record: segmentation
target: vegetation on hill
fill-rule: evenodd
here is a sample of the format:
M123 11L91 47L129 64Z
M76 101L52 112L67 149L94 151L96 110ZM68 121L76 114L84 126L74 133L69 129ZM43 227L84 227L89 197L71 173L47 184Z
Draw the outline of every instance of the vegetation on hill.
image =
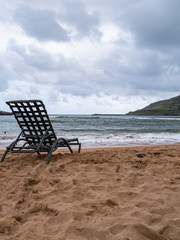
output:
M146 107L140 110L134 111L135 112L130 112L126 115L140 115L153 116L154 115L159 116L179 116L180 114L180 94L179 96L171 98L166 100L160 101L153 103Z

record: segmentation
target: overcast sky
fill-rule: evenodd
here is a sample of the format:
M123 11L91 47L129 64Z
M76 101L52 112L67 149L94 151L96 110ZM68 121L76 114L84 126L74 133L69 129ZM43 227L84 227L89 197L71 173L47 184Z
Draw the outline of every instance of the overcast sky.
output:
M43 99L49 113L70 113L74 114L109 113L124 113L144 107L152 102L169 98L178 95L180 91L180 0L33 0L29 1L21 0L0 0L0 110L9 110L4 101L10 100L31 99Z

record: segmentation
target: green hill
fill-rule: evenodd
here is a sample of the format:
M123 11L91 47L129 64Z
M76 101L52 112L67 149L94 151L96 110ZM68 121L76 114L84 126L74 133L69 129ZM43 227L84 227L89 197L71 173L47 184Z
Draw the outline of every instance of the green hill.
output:
M171 99L164 100L153 103L146 107L142 109L135 111L127 113L126 115L143 115L154 116L152 115L161 116L179 116L180 114L180 94L179 96L171 98Z

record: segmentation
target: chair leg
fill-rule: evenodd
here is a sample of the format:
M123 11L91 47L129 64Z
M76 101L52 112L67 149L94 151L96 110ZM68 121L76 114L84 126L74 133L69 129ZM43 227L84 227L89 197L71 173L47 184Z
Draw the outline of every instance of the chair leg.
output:
M57 144L57 139L52 146L49 152L48 153L47 162L46 160L46 164L47 166L50 162L50 158L51 160L52 153Z
M7 148L3 155L0 161L1 162L3 162L6 156L9 151Z
M73 151L68 142L67 145L67 146L70 152L73 153Z
M52 152L51 149L49 153L48 151L48 156L47 159L46 164L47 166L50 162L50 161L52 154Z
M79 143L78 153L80 153L81 147L81 143Z

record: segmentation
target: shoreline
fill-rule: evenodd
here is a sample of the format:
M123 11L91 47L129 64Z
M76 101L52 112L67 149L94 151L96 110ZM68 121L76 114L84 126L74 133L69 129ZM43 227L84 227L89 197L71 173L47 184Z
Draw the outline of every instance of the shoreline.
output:
M89 144L85 144L85 147L81 147L81 151L92 150L97 150L110 149L114 149L129 148L133 148L150 147L155 147L176 146L180 146L180 143L174 144L175 143L169 144L170 143L164 144L137 144L139 145L135 144L128 144L127 142L127 144L116 146L105 145L101 146L103 145L95 146L96 145L86 146ZM65 151L69 152L70 151L66 148L59 148L52 153L54 153L60 151ZM0 154L6 150L6 146L7 147L10 145L8 144L3 147L5 148L1 148L1 142L0 145ZM72 146L72 150L75 152L76 152L77 148Z

